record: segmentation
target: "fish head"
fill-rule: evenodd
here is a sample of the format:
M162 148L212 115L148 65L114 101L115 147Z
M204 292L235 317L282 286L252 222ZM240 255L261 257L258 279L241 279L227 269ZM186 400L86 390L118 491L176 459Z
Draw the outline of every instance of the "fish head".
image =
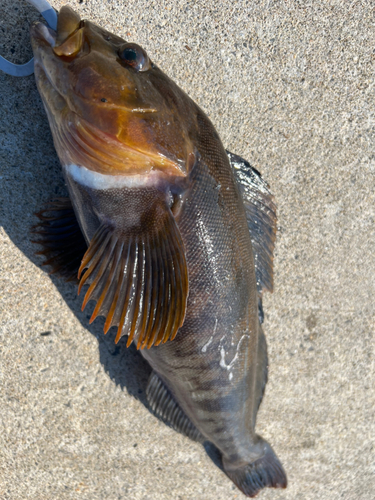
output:
M58 155L63 165L75 164L106 175L149 175L153 173L176 177L186 177L194 154L193 137L197 129L196 104L152 62L143 48L134 43L130 43L88 21L83 21L77 13L67 5L59 11L57 30L52 30L39 21L31 27L31 37L35 61L35 75L39 91L46 109Z

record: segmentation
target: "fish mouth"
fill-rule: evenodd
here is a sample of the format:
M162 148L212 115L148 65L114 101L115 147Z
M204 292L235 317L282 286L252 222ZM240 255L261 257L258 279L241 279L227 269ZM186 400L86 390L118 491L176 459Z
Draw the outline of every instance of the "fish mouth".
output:
M35 40L41 41L47 43L51 48L55 48L56 42L57 32L43 23L39 21L33 24L30 29L31 38Z
M44 24L43 22L38 21L34 22L30 28L30 34L34 56L34 65L37 69L42 70L47 78L48 74L45 65L43 61L48 53L48 58L52 54L52 50L55 46L56 42L57 32ZM51 78L48 78L49 81L55 90L57 90L56 86L52 82Z

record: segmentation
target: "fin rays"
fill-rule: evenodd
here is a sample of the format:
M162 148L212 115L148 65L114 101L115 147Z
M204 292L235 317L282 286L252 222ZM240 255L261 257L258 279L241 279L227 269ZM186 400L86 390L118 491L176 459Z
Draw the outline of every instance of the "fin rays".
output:
M183 244L174 220L166 221L158 230L149 234L124 235L102 225L94 236L81 264L78 276L80 278L79 293L84 285L90 285L83 300L82 311L91 299L97 302L90 320L90 324L99 314L106 317L104 328L105 333L113 326L118 326L116 344L123 335L128 335L127 346L136 341L137 349L157 345L175 337L184 320L188 290L187 271Z
M185 435L195 441L202 442L206 439L186 415L172 395L167 387L154 371L150 375L146 391L147 399L153 412L161 419L166 422L179 432Z
M279 488L287 488L287 478L284 470L278 458L269 444L259 436L257 436L262 449L261 456L253 462L237 468L232 465L229 460L223 457L223 464L225 472L228 476L245 495L252 498L256 496L259 491L266 487ZM255 447L255 454L258 451Z
M87 249L87 245L79 227L71 202L69 198L59 198L46 204L44 208L36 215L40 221L30 230L33 234L37 235L38 239L31 242L41 245L43 249L35 253L47 257L42 266L51 266L51 270L49 274L55 274L66 279L66 281L77 281L77 273L82 257Z
M273 291L273 254L276 236L276 206L272 195L266 183L261 177L259 173L245 160L237 155L226 151L242 195L245 207L247 220L253 247L254 259L258 291L261 294L263 290Z

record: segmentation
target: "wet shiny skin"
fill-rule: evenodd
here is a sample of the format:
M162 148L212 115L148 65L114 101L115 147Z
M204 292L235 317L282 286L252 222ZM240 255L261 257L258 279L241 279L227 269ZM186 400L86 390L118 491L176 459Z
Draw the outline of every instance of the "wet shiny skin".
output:
M148 180L151 172L157 172L154 188L163 193L166 209L171 210L183 241L187 261L189 293L184 321L174 340L142 351L142 355L147 359L183 410L204 437L216 445L222 453L226 470L235 469L264 457L264 441L260 441L254 430L257 410L262 396L265 380L259 366L267 360L259 357L265 347L258 317L258 300L251 242L243 203L227 155L211 122L194 102L151 62L137 71L119 57L127 42L86 21L82 23L71 10L65 9L60 12L55 48L50 47L37 25L32 31L36 79L49 119L57 152L63 165L77 165L108 176L123 176L142 175ZM103 221L123 219L121 225L134 216L126 209L132 196L127 189L116 189L119 202L114 209L103 189L89 189L67 173L68 188L86 241L90 243ZM137 217L147 217L148 206L146 201ZM142 200L142 189L138 186L137 197Z

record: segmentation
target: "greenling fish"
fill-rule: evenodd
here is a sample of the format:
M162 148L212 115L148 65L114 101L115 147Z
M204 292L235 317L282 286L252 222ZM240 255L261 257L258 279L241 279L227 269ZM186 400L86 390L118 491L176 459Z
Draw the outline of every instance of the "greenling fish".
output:
M267 348L262 328L261 295L264 290L272 291L272 255L275 238L276 210L272 196L259 174L242 158L226 152L211 122L201 109L153 63L142 48L81 19L71 8L65 6L59 12L56 32L38 21L31 29L36 81L48 118L71 200L59 199L39 214L41 220L35 231L41 236L45 254L54 271L69 278L78 270L79 290L87 285L83 307L91 300L97 302L91 320L100 315L105 317L105 333L113 326L117 328L116 342L127 335L127 345L134 342L153 369L147 390L148 401L155 413L192 439L210 442L221 452L224 471L245 495L253 497L264 487L286 488L286 474L270 445L255 432L256 417L267 379Z

